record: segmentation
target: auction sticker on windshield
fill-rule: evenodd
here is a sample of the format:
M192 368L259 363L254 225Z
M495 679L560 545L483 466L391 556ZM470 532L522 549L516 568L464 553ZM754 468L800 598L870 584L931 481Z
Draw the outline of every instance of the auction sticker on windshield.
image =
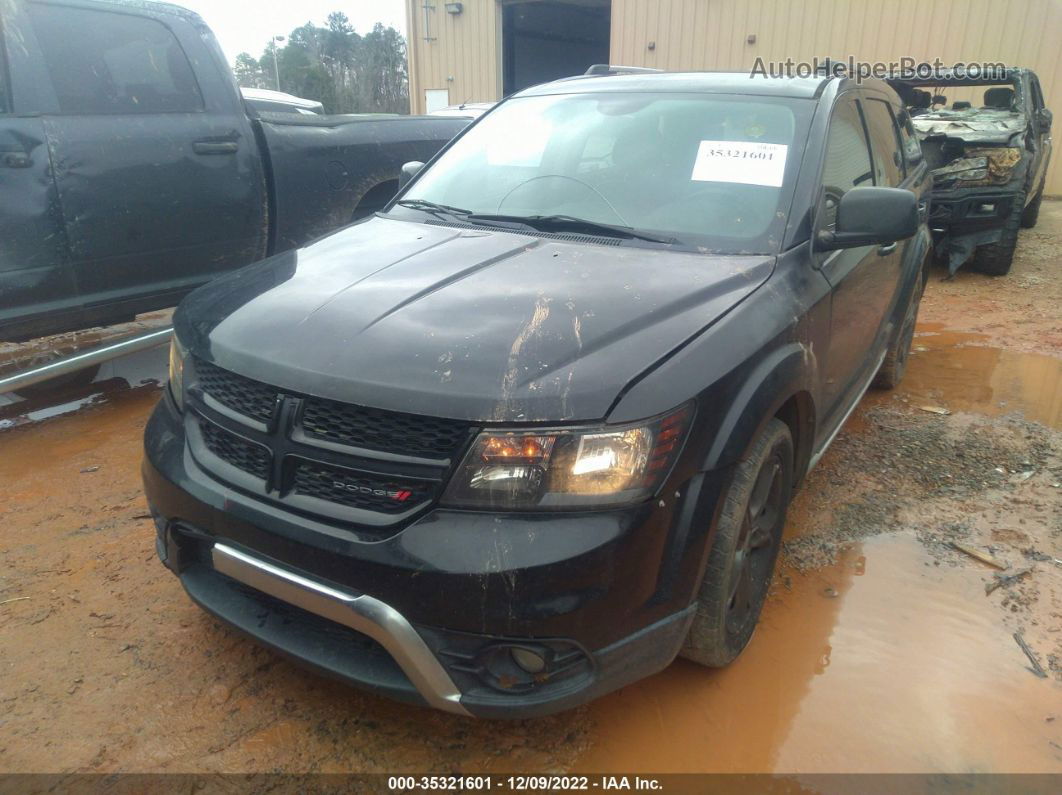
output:
M694 164L691 179L695 181L724 182L777 187L782 185L788 146L783 144L734 141L701 141Z

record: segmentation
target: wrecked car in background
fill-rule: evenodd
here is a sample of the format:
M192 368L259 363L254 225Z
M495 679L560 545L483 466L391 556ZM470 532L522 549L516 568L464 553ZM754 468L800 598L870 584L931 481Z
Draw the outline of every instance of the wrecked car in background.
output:
M988 76L968 77L949 73L931 78L903 77L889 81L907 104L911 126L921 143L933 176L931 227L938 257L946 262L951 276L969 259L974 270L993 275L1004 275L1010 271L1019 229L1036 225L1051 152L1052 112L1046 108L1038 78L1030 69L1002 69ZM975 100L949 100L946 91L975 91Z

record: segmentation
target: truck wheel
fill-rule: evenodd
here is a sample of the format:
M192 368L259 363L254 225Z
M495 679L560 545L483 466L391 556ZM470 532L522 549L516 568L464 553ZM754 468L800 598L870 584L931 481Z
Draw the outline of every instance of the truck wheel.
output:
M990 275L1005 275L1010 272L1017 242L1018 232L1023 216L1023 209L1026 192L1022 191L1015 199L1010 215L1007 219L1001 233L1001 239L997 242L976 247L971 266L973 270Z
M709 556L705 575L696 600L697 610L680 656L706 666L721 667L735 659L749 642L755 628L772 576L780 545L793 479L794 448L790 430L784 422L774 417L759 436L745 460L738 464L726 495L715 538Z
M1045 181L1042 181L1036 195L1023 212L1021 218L1021 228L1032 228L1036 226L1040 209L1042 202L1045 185Z
M879 389L892 389L899 385L905 372L914 335L921 298L924 290L924 282L920 281L915 287L907 308L899 335L888 350L874 379L873 386Z

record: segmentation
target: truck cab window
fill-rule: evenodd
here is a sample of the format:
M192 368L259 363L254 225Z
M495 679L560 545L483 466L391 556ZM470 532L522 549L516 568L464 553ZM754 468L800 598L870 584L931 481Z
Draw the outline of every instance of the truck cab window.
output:
M844 193L855 187L874 185L873 172L862 122L854 102L850 100L842 100L836 108L832 117L828 134L822 180L823 196L822 229L833 229L836 222L837 205Z
M156 20L128 14L29 3L28 7L62 114L136 114L197 111L202 109L203 101L191 67L176 38L166 26Z

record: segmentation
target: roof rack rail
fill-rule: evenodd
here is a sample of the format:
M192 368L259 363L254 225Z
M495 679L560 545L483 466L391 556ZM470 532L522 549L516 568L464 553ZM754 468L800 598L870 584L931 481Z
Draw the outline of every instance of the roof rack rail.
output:
M601 76L625 74L658 73L662 72L663 70L653 68L604 64L593 64L585 73L586 76Z

